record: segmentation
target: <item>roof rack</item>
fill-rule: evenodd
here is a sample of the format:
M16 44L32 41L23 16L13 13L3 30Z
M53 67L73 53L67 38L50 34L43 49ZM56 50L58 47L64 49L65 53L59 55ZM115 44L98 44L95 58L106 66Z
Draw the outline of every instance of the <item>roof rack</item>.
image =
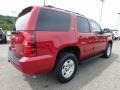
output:
M69 12L74 13L81 16L85 17L85 16L75 12L63 9L55 7L50 5L46 5L45 7L55 8L56 9L63 10Z

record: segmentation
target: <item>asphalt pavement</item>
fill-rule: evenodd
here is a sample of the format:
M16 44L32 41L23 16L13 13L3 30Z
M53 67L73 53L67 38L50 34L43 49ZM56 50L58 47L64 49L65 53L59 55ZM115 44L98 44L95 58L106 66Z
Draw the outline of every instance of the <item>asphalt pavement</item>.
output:
M41 74L36 76L38 77L34 78L30 77L32 76L22 74L22 73L15 68L7 61L8 49L9 44L0 44L0 90L120 90L120 41L114 41L113 50L111 58L107 59L103 58L97 58L94 60L79 65L77 73L73 79L69 82L65 84L62 84L57 81L53 76L51 73L47 74Z

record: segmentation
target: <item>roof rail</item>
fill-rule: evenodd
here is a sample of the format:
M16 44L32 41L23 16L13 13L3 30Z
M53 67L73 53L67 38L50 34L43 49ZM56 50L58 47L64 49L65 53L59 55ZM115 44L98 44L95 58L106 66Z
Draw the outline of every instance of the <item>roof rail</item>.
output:
M46 5L45 7L55 8L56 9L63 10L69 12L74 13L81 16L85 17L85 16L75 12L63 9L55 7L50 5Z

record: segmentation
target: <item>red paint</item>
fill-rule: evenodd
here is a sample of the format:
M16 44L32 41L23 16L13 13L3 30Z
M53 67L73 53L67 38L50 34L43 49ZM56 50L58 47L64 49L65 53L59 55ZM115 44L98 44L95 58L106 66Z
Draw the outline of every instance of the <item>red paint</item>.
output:
M76 22L76 14L74 14L70 12L67 13L70 13L71 15L71 24L70 28L68 32L56 32L40 31L36 31L35 28L39 12L41 7L34 6L31 12L31 14L24 27L25 31L19 32L19 34L13 35L12 36L11 41L12 45L10 46L12 51L14 51L15 57L16 55L19 59L19 65L14 64L11 60L9 60L11 63L21 71L28 74L34 74L41 73L50 72L54 69L58 52L63 48L71 46L75 46L79 48L80 50L80 60L85 60L85 59L90 57L105 50L107 44L111 39L105 34L98 34L92 33L91 22L88 18L89 24L89 33L81 33L77 31ZM66 11L56 9L58 10L56 11L61 11L66 12ZM42 7L43 8L52 9L47 7L46 7ZM31 31L33 33L28 33ZM31 43L31 39L33 39L32 41Z

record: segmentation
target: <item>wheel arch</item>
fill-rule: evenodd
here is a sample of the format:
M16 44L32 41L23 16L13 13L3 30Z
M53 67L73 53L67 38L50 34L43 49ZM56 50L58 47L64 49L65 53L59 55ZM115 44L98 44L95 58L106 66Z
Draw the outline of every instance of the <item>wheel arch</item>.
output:
M75 55L77 58L77 62L81 61L80 60L80 48L77 46L67 46L62 48L58 51L58 52L56 56L55 63L53 70L54 70L57 64L58 60L58 59L61 53L62 54L64 52L70 52L74 54L75 54Z

